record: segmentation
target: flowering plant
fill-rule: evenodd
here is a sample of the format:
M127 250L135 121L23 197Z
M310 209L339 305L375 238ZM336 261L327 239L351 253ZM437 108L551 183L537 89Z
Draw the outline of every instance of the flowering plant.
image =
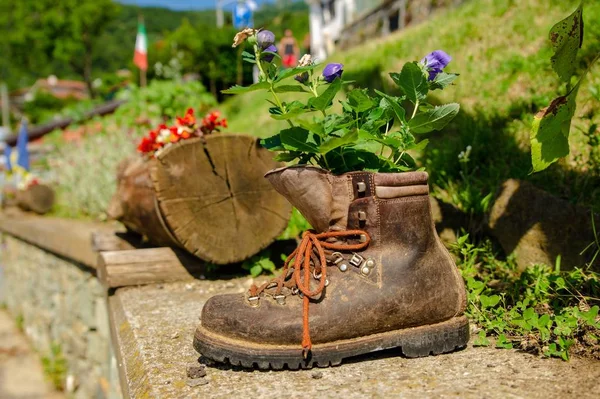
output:
M285 162L296 161L302 164L316 164L335 173L363 170L393 172L412 170L416 168L416 163L407 151L423 148L427 145L427 139L417 142L415 135L443 129L459 112L459 105L455 103L433 106L427 102L427 94L431 91L444 89L456 79L458 75L442 71L452 58L440 49L431 53L418 62L407 62L398 73L391 73L390 77L398 87L401 95L395 96L376 90L354 88L347 91L345 99L339 101L342 110L332 113L334 99L343 86L352 83L342 80L343 64L335 63L327 64L319 75L315 71L318 66L309 55L303 56L296 68L281 70L279 66L280 57L274 45L275 37L271 31L258 31L248 28L235 35L233 48L247 40L252 45L253 53L243 51L242 56L245 61L256 65L259 71L259 81L248 87L234 86L223 93L237 94L264 89L272 94L273 100L269 109L272 118L287 121L288 127L277 134L260 142L267 148L279 152L276 159ZM281 102L280 93L306 93L310 97L305 101ZM289 84L292 77L295 81Z
M141 140L137 148L139 152L154 157L164 149L177 142L194 137L202 137L216 131L220 132L220 127L227 128L227 120L224 118L220 118L220 114L217 110L207 114L198 125L193 108L189 108L183 117L176 117L175 125L169 127L165 124L159 125L156 129L152 130L145 136Z
M32 173L24 170L23 174L22 174L20 179L18 180L17 187L18 190L25 191L34 186L40 184L40 181L38 177Z

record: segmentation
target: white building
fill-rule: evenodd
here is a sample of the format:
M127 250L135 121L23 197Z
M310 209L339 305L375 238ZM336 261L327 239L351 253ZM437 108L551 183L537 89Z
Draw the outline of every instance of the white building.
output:
M424 20L437 8L459 4L463 0L304 0L310 5L309 16L311 43L311 54L318 60L324 60L338 47L348 47L359 43L365 39L386 35L398 29L402 29L408 24Z

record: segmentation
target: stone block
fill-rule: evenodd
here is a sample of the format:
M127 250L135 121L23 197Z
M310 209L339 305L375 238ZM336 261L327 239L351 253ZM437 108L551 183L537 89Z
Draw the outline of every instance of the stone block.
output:
M96 328L99 335L108 339L110 336L110 332L109 319L106 300L103 298L95 298L95 308Z
M594 245L581 255L583 250L595 240L592 227L592 214L590 210L575 206L540 189L527 182L511 179L503 184L492 207L489 217L489 226L493 234L498 240L507 254L515 253L518 265L521 269L540 263L554 266L560 254L562 269L571 269L576 266L582 267L588 264L598 248ZM592 267L596 271L600 270L600 257L597 257L595 263ZM596 228L600 233L600 217L595 215Z

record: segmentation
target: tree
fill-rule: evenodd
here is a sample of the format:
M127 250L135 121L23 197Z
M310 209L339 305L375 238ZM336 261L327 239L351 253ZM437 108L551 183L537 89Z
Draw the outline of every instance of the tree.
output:
M81 76L85 81L92 97L94 93L92 82L92 58L98 43L98 39L106 27L118 14L120 8L111 0L20 0L16 1L0 2L0 29L4 34L2 50L7 56L0 61L0 71L4 79L14 82L24 79L28 80L60 71L62 75L74 73Z
M118 8L112 0L62 0L55 5L54 12L63 19L63 23L59 24L60 30L55 31L55 44L53 55L69 64L74 71L83 77L91 96L94 97L94 89L92 83L92 61L95 48L98 43L98 39L106 27L118 14Z

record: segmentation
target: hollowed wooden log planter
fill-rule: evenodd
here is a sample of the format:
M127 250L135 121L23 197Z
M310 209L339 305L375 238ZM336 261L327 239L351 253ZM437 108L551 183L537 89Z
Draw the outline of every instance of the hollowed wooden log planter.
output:
M55 201L55 194L52 188L43 184L35 184L24 190L16 190L16 204L22 209L26 211L32 211L39 214L44 214L50 211Z
M154 159L137 159L124 161L119 167L117 191L108 209L109 217L119 220L132 230L144 235L155 245L181 247L200 258L218 264L225 264L241 261L255 254L270 244L286 228L291 212L291 205L273 189L263 176L269 170L283 165L272 160L273 154L259 146L256 138L240 135L215 134L202 139L198 138L190 139L167 148Z

